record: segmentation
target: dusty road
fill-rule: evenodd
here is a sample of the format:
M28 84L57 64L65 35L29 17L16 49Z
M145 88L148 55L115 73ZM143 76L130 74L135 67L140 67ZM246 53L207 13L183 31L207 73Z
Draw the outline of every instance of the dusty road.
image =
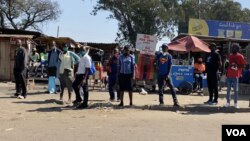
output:
M107 101L109 97L107 92L90 92L90 108L83 110L74 110L66 105L61 105L55 104L60 95L51 95L42 93L46 90L44 86L37 86L34 90L29 92L28 98L24 100L20 100L10 97L14 91L14 85L10 83L0 83L0 141L84 141L105 141L109 140L113 141L157 141L161 140L172 141L221 141L221 124L250 124L250 119L249 96L239 96L239 103L240 109L228 108L224 108L225 102L225 91L221 92L218 106L203 105L202 103L209 98L206 96L198 96L194 94L188 96L178 95L179 100L183 107L178 109L172 107L171 95L165 95L165 106L158 106L158 95L154 94L144 95L134 94L134 102L135 106L131 107L126 106L122 110L117 107L117 102L111 103ZM128 104L128 95L125 93L125 104Z

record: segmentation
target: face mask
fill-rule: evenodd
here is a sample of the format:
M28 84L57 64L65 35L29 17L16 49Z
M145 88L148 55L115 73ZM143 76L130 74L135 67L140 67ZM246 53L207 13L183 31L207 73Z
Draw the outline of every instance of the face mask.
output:
M198 61L199 64L202 64L202 61Z
M68 47L64 47L63 50L65 52L69 51L68 50Z
M82 51L79 53L83 56L87 53L83 51Z

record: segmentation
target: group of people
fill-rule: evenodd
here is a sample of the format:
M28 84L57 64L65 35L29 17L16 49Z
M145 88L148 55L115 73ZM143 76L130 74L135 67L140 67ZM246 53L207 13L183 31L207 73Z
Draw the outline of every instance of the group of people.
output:
M77 54L69 50L69 45L65 44L61 50L56 46L56 42L53 41L53 48L48 53L48 69L49 85L48 89L49 93L56 93L55 79L59 78L61 87L60 100L63 101L64 88L67 87L68 91L68 103L73 103L77 109L83 109L88 107L89 92L88 91L88 80L92 65L93 65L92 59L89 54L87 48L81 47ZM129 46L124 46L122 53L117 49L114 50L108 64L108 77L110 101L114 101L116 97L120 102L119 106L124 106L124 92L128 90L130 100L129 105L133 105L133 80L135 73L136 65L135 60L135 56L131 54ZM218 80L217 73L222 64L221 58L219 54L216 50L216 44L212 43L210 45L211 53L209 53L206 59L205 64L201 66L195 65L195 71L198 79L202 76L201 72L205 70L207 77L207 81L209 92L209 100L204 103L216 105L218 102ZM168 46L164 43L161 47L163 51L156 55L155 60L155 66L158 74L159 102L160 106L164 104L164 96L163 92L165 84L169 86L173 101L173 106L180 107L170 75L172 64L172 56L168 51ZM234 89L234 106L238 108L237 100L238 98L238 83L244 67L246 63L243 56L239 53L240 47L238 44L232 44L232 53L229 57L229 65L227 71L227 102L226 107L230 107L230 91L232 86ZM27 51L22 45L22 41L18 40L19 47L16 52L14 70L16 85L16 91L15 96L21 99L26 98L27 94L25 78L26 67L26 62L28 58ZM74 90L76 98L73 102L71 96ZM74 66L78 66L75 75L74 72ZM80 90L81 88L83 91L83 97L81 97ZM202 65L202 60L198 60L198 64ZM115 96L115 89L117 92L117 96Z
M230 58L223 58L227 60L228 61L224 61L228 64L226 65L222 65L222 60L220 55L217 51L217 49L216 44L212 43L211 45L210 43L211 52L207 57L207 58L204 65L202 58L198 58L198 62L194 64L194 76L198 85L197 87L201 89L203 88L202 80L205 74L207 75L207 84L209 92L209 100L205 102L205 104L209 104L216 105L218 102L218 84L219 80L218 73L221 68L225 69L224 73L226 77L227 94L226 98L227 98L226 108L230 106L230 97L231 87L233 87L234 91L234 104L235 108L239 108L237 100L238 100L238 96L239 80L241 78L246 78L242 75L246 75L248 74L248 82L249 80L249 73L246 72L248 71L243 71L244 66L248 67L245 60L243 55L239 53L240 49L240 47L237 43L232 44L232 52L229 57Z

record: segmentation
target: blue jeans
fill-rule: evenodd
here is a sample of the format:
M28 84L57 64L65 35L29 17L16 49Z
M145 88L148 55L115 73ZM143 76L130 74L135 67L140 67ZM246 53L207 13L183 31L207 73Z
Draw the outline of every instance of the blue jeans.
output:
M226 99L227 97L227 103L230 103L230 95L231 87L233 87L234 91L234 103L237 103L238 95L238 87L239 79L237 78L227 78L227 94Z

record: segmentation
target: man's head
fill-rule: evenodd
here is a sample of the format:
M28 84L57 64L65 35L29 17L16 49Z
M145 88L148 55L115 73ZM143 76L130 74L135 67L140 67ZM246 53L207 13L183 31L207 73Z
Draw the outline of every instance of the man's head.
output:
M119 51L116 47L113 51L113 54L116 55L120 52Z
M211 52L215 52L215 51L217 48L216 44L214 43L210 43L209 47L211 51Z
M168 50L168 46L165 44L164 44L160 47L162 48L162 52L167 52Z
M66 52L68 51L69 47L67 43L66 42L63 46L63 51Z
M56 47L56 42L54 41L52 41L52 46L55 47Z
M233 44L232 47L232 52L233 54L237 54L240 50L240 46L237 44Z
M203 60L200 56L198 59L198 63L201 64L202 64Z
M22 40L18 39L17 42L17 44L20 48L22 45Z
M35 53L37 51L36 48L32 48L32 52Z
M123 50L125 55L128 55L129 53L129 48L130 48L127 44L125 47L124 45L124 50Z

